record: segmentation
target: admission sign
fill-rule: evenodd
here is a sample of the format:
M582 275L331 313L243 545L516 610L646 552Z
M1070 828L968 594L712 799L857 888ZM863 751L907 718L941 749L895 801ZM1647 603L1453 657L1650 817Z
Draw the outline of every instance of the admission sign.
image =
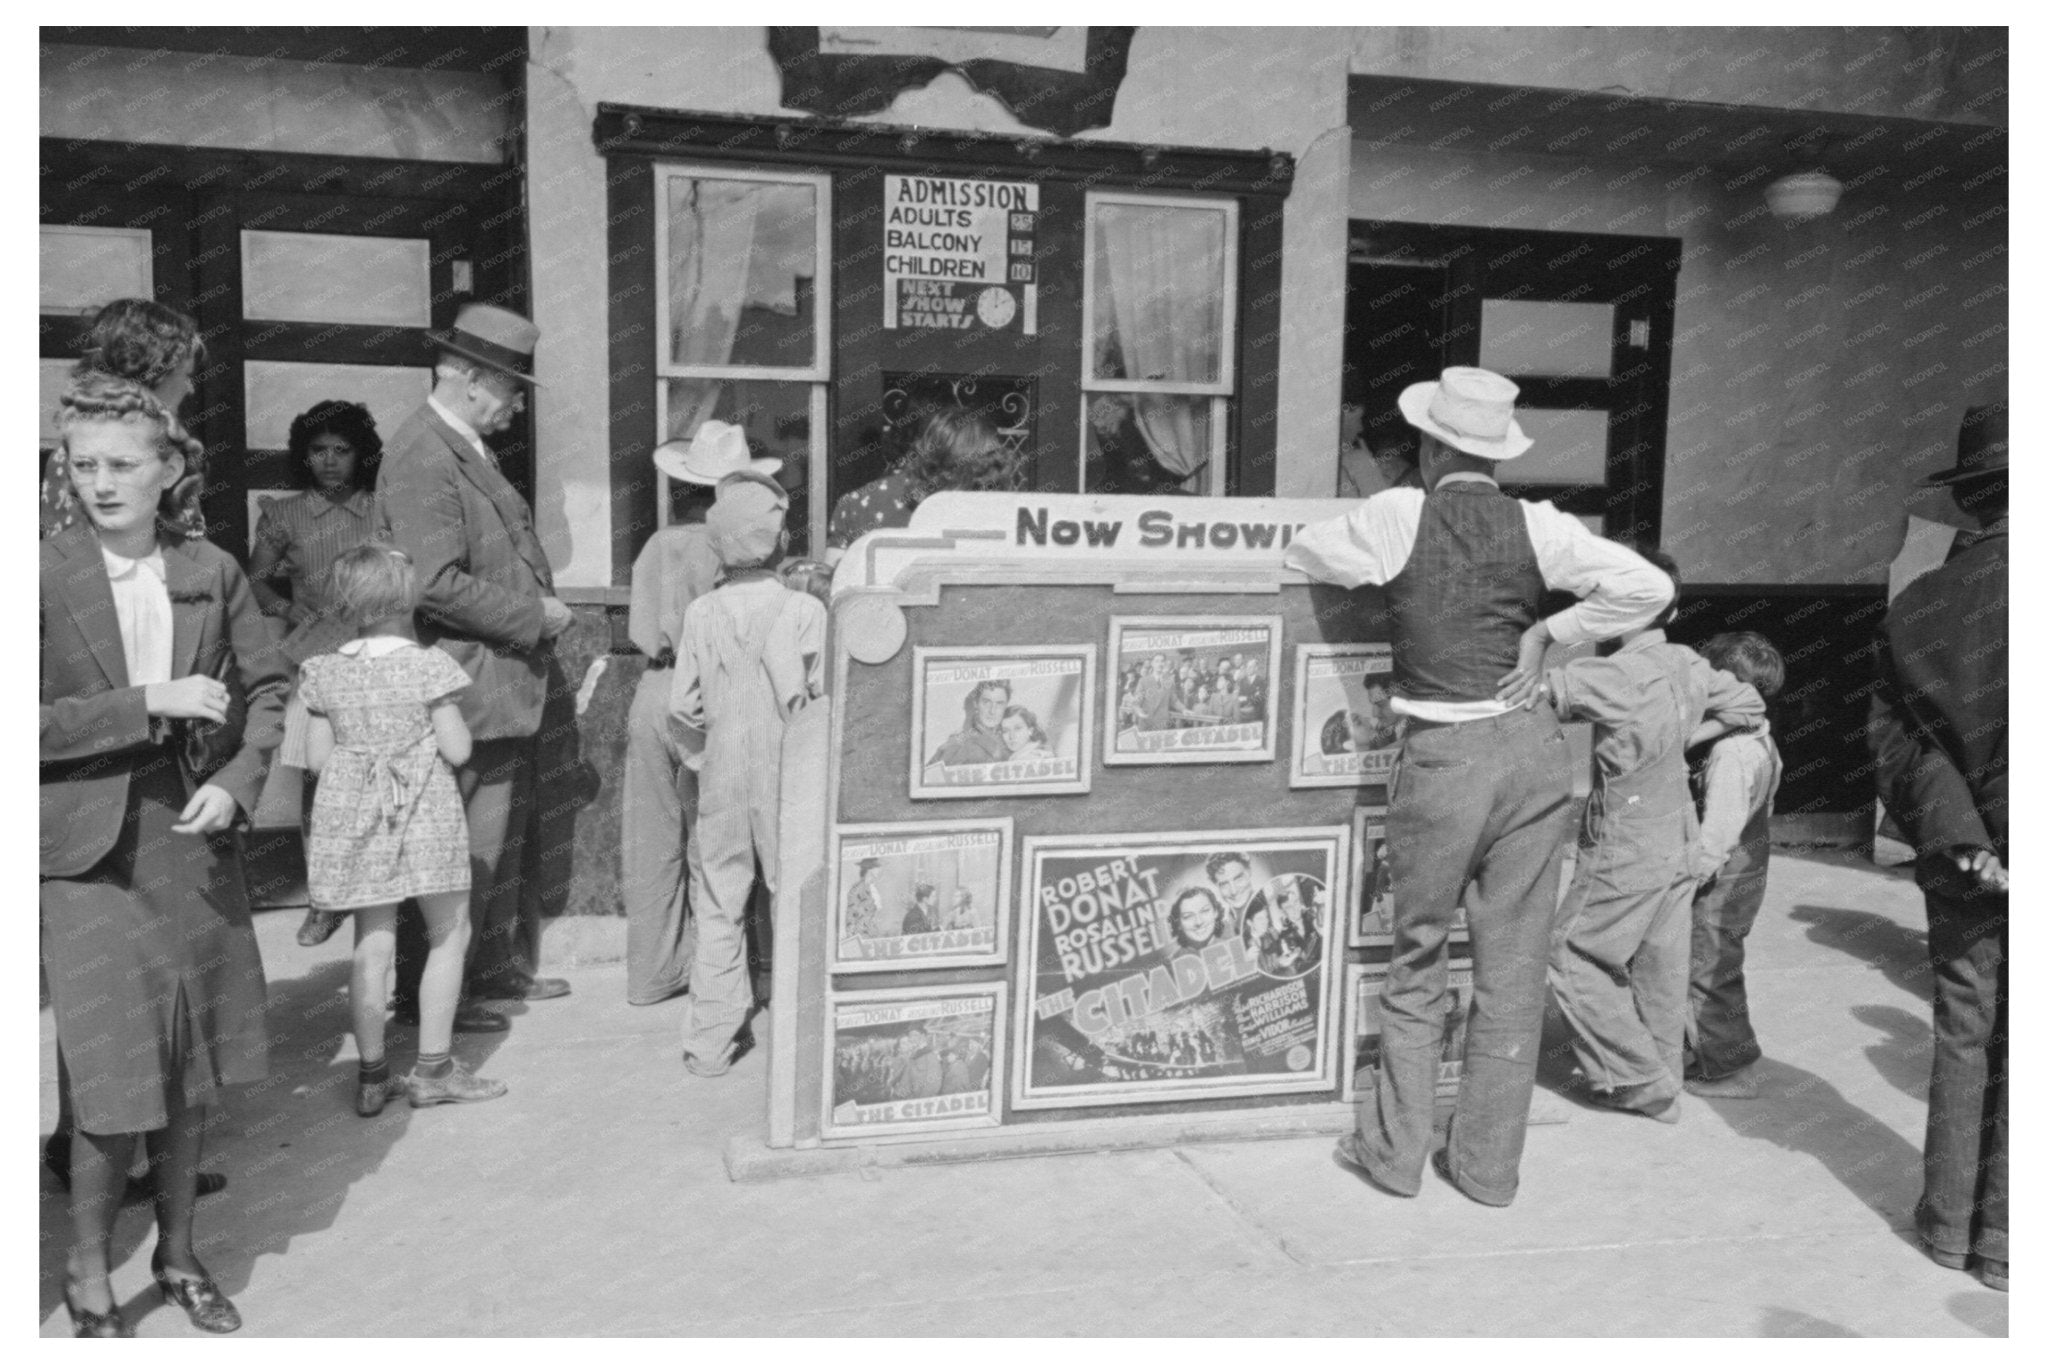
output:
M884 193L884 327L889 329L1002 330L1020 326L1025 335L1037 334L1035 231L1040 188L1034 183L887 174Z

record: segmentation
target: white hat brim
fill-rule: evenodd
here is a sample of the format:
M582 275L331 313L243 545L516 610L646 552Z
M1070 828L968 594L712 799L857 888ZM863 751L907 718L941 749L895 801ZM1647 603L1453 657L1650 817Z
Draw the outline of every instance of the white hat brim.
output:
M733 469L726 470L712 477L695 470L689 465L687 447L678 448L674 443L656 447L652 457L657 468L671 479L702 487L715 487L725 476L744 469L772 477L782 469L783 461L778 458L757 458Z
M1439 381L1426 381L1408 386L1399 396L1398 405L1404 418L1412 427L1431 435L1445 444L1462 452L1497 461L1511 460L1527 452L1533 445L1533 440L1524 433L1518 422L1511 415L1505 433L1498 442L1453 432L1429 418L1428 408L1440 386Z

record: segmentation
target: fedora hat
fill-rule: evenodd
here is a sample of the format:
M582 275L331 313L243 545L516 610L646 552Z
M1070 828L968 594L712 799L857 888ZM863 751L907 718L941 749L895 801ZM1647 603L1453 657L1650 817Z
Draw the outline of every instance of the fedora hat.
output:
M1919 487L1947 486L1983 477L2006 474L2008 464L2007 402L2002 399L1995 402L1967 408L1959 429L1956 466L1921 479Z
M771 477L782 468L782 460L774 458L752 459L744 431L738 425L716 420L704 420L690 441L672 440L655 447L652 458L658 469L672 479L703 486L715 486L726 476L744 470Z
M1499 461L1516 458L1533 446L1533 440L1525 435L1512 414L1518 387L1503 376L1475 367L1455 366L1444 369L1439 380L1409 385L1397 400L1404 419L1412 426L1465 453Z
M452 352L527 384L539 387L532 373L533 353L541 332L531 320L507 309L488 304L468 303L459 309L453 324L446 332L428 331L427 340L434 349Z

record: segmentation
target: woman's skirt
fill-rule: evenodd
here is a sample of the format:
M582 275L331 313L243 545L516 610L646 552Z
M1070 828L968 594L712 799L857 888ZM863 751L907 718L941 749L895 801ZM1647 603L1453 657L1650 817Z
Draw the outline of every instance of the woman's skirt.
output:
M206 1104L221 1085L253 1082L266 1074L265 977L250 919L236 841L227 833L205 837L173 831L187 799L173 753L166 748L144 758L131 773L121 835L97 865L79 876L44 879L41 885L42 956L78 1127L96 1136L156 1130L168 1123L168 1096L182 1092L185 1105Z

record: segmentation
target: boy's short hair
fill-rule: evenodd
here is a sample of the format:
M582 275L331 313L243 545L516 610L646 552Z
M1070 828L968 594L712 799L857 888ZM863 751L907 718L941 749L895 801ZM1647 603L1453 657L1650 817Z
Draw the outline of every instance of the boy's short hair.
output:
M417 602L417 582L410 555L395 546L373 543L359 546L340 555L331 567L328 580L330 598L339 615L358 631L385 620L413 613Z
M1718 633L1699 646L1699 653L1713 666L1729 673L1753 687L1765 698L1773 697L1782 687L1784 680L1784 664L1781 655L1765 637L1753 630Z

